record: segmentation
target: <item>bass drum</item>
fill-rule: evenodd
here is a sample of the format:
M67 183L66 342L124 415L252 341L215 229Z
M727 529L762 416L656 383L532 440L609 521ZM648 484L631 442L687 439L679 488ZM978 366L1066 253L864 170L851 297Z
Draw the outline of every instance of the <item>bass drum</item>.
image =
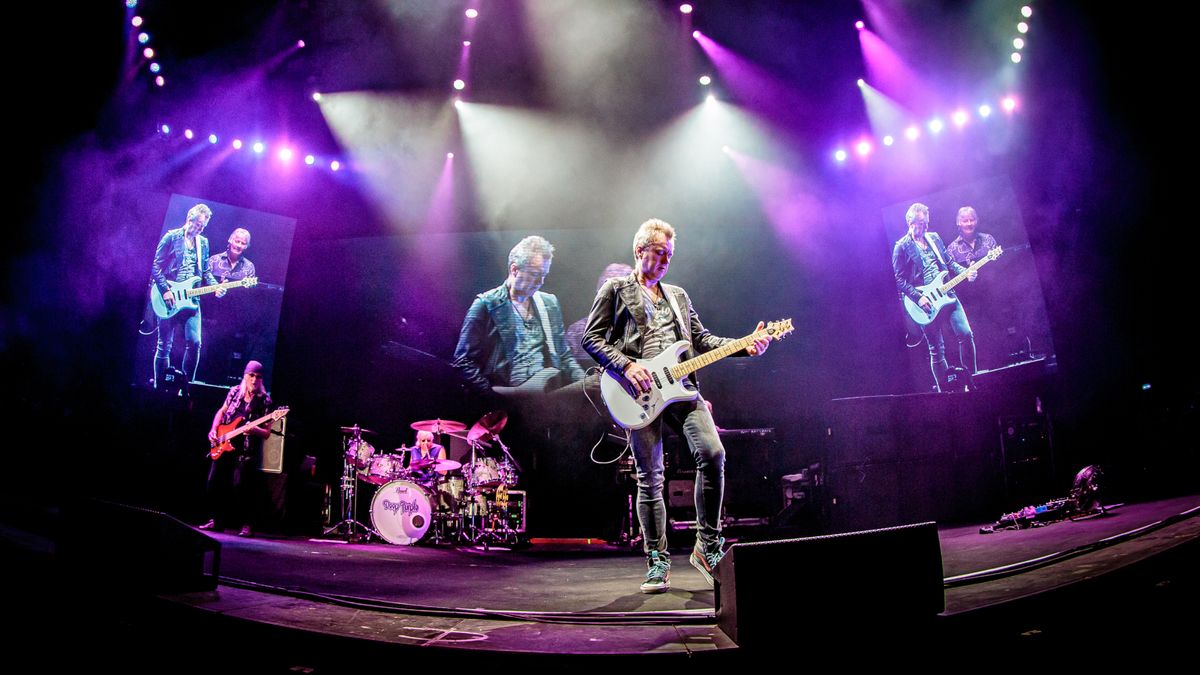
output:
M425 537L430 527L433 510L433 501L431 492L419 484L405 480L397 480L382 485L372 499L370 517L373 527L387 542L398 545L414 545Z

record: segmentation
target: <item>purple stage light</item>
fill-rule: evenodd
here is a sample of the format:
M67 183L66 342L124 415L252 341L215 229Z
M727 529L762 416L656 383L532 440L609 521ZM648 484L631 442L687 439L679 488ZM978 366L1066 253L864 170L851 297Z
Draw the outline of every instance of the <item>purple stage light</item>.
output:
M313 92L312 96L311 96L313 101L315 102L319 102L322 98L322 94L319 92Z
M138 42L141 44L145 44L149 42L150 36L145 32L141 32L138 36Z
M1032 15L1032 8L1027 5L1021 8L1021 14L1026 18L1030 18Z
M844 162L848 156L847 152L843 149L837 149L834 154L834 159L838 162Z
M865 29L865 24L862 20L858 20L857 22L856 20L855 26L857 30L861 31Z
M469 19L473 19L477 18L479 14L477 10L473 8L470 8L465 11L465 16Z
M1020 63L1022 57L1019 52L1012 52L1011 59L1013 63Z
M885 135L882 140L883 144L890 147L894 144L894 137L890 135Z
M873 145L869 141L864 139L858 142L855 147L857 154L861 157L865 157L871 153L873 149Z
M929 130L934 134L938 134L944 128L944 124L940 118L935 118L929 122L928 125Z
M277 154L278 158L283 162L288 163L293 159L293 153L292 149L286 147L279 150Z
M464 47L470 47L471 45L471 41L467 40L464 40L462 44L463 44Z
M184 130L184 137L189 140L193 139L194 137L194 133L192 129L189 128Z
M446 156L448 160L449 159L453 159L454 157L454 153L452 152L448 152Z
M702 35L701 31L697 30L695 30L691 33L693 38L698 40Z
M302 39L301 39L297 41L297 48L302 49L306 47L306 42Z
M717 100L715 94L710 93L705 97L706 104L715 104Z
M253 144L252 149L256 154L260 154L264 152L265 148L265 144L260 141Z
M236 150L240 150L243 146L243 142L239 139L235 138L232 142L232 147Z
M686 14L692 14L694 7L690 4L685 3L680 5L679 9L681 13Z
M310 154L306 155L304 160L306 165L311 166L315 164L316 159L314 155Z
M969 116L967 112L963 110L957 110L952 115L952 120L957 127L962 127L967 123Z
M146 47L143 51L143 56L148 59L154 58L155 52L153 48Z
M335 172L341 170L341 164L338 160L334 160L330 162L330 169Z
M456 109L461 109L463 103L461 99L457 97L454 101L454 105Z
M1013 45L1015 49L1020 50L1025 46L1025 40L1019 37L1013 39Z
M161 68L160 64L156 62L152 62L149 67L151 72L156 74L160 72Z
M218 140L219 140L217 135L215 134L210 134L208 138L210 144L217 144Z
M127 8L132 9L137 7L138 1L139 0L126 0L125 4Z
M983 104L979 106L978 110L980 117L985 118L989 117L992 112L991 106L987 104Z
M163 87L165 84L165 78L161 75L160 75L155 78L155 84L160 87Z
M160 125L160 130L162 134L168 134L170 133L170 129L169 125L165 124Z
M1027 33L1029 29L1029 25L1025 22L1022 21L1017 24L1017 28L1018 32L1023 34Z
M907 128L905 132L905 135L908 140L913 141L917 140L919 138L920 134L919 128L914 125Z
M865 85L865 80L861 78L860 78L856 80L856 85L860 88L864 87Z
M456 79L453 83L453 88L460 91L465 89L466 83L461 79Z
M710 85L713 79L708 75L703 75L698 80L700 85L706 86Z
M1015 98L1011 96L1003 98L1001 105L1005 112L1012 113L1017 106L1017 102Z
M140 27L143 23L143 18L140 16L134 16L131 20L131 25L134 27Z

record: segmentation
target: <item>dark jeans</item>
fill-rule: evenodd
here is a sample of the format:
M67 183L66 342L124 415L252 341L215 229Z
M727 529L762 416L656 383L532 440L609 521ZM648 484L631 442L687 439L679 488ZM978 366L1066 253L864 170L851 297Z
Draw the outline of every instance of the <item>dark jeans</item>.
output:
M977 372L976 353L972 330L961 302L956 299L954 303L943 308L934 321L924 327L924 333L929 350L931 367L939 391L945 390L946 373L949 366L945 353L944 329L948 326L957 340L959 356L959 363L969 376Z
M207 494L213 519L218 530L257 524L257 511L255 500L261 493L260 463L255 456L246 454L235 448L211 463L207 484Z
M170 358L176 334L182 330L185 345L182 360L182 369L188 382L193 381L197 369L201 344L201 314L198 307L195 311L182 310L170 319L160 319L157 324L157 344L154 363L155 386L157 386L170 364Z
M708 551L716 547L720 532L724 477L725 451L716 430L715 424L702 398L692 401L677 402L666 408L657 420L646 427L631 433L632 447L637 473L637 512L644 540L643 547L646 554L657 550L668 562L666 505L663 495L664 473L662 433L664 423L668 424L686 440L696 464L695 502L698 530L697 538Z

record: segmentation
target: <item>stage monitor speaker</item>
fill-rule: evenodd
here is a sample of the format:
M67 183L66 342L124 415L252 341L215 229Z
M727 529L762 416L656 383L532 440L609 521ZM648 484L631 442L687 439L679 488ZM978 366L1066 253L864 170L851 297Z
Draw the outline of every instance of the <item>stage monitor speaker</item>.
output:
M71 572L71 581L104 593L120 594L131 590L149 593L171 593L215 590L219 574L220 543L167 514L149 509L93 499L79 499L63 504L61 511L61 527L56 547L56 555Z
M286 436L287 417L283 417L273 422L271 429L271 435L263 441L262 463L261 470L268 473L283 473L284 447Z
M742 648L768 650L793 648L797 639L842 637L851 634L866 638L906 636L927 626L944 608L943 575L939 541L935 523L929 522L881 529L797 539L734 544L718 564L715 587L717 621L721 629Z

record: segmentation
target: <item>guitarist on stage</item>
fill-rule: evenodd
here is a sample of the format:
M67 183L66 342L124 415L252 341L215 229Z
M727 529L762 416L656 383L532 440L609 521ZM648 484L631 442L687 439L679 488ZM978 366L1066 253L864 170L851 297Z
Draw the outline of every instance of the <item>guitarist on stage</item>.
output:
M164 301L170 307L176 300L167 284L168 280L176 282L199 276L208 284L217 283L208 268L209 254L209 243L202 233L212 216L212 210L205 204L197 204L189 210L184 224L179 228L166 231L158 244L152 264L152 281L162 293ZM181 366L188 383L194 379L198 365L201 342L201 310L196 310L184 309L168 319L159 319L157 325L157 343L154 361L155 388L159 386L170 365L171 352L176 334L182 330L185 347Z
M675 232L671 225L659 219L650 219L641 225L633 239L634 274L608 280L597 293L583 337L583 347L603 367L645 393L651 390L651 372L630 358L654 358L678 340L686 340L693 344L688 356L713 350L733 340L715 336L705 329L683 288L660 283L668 270L674 250ZM702 398L672 403L648 426L630 431L638 484L637 511L648 569L640 590L646 594L669 591L670 557L667 546L667 513L663 495L664 475L662 429L664 420L687 441L697 468L695 493L698 533L690 561L711 585L713 571L724 552L720 535L725 453L711 414ZM757 340L744 351L754 357L766 351L769 340Z
M956 276L966 270L950 256L947 248L938 234L929 230L929 208L923 204L915 202L905 214L909 232L894 244L892 263L897 289L902 296L907 296L927 311L931 306L927 298L921 297L915 286L930 284L944 270ZM938 391L947 390L946 376L949 366L945 353L944 327L948 324L958 342L959 362L970 378L977 370L974 337L963 306L952 289L948 294L954 298L953 303L944 307L934 320L922 328L929 351L931 368ZM968 281L974 282L979 272L971 271L967 277Z
M270 436L272 420L267 420L260 426L251 428L240 436L232 439L233 449L222 453L217 459L212 460L207 482L207 493L213 518L199 529L220 531L229 526L240 526L239 536L247 537L252 535L251 523L256 512L256 502L262 495L262 478L260 474L262 441ZM221 426L229 427L260 418L271 412L272 402L263 382L263 364L252 359L246 365L241 383L231 388L223 404L214 417L208 437L210 442L216 445Z

